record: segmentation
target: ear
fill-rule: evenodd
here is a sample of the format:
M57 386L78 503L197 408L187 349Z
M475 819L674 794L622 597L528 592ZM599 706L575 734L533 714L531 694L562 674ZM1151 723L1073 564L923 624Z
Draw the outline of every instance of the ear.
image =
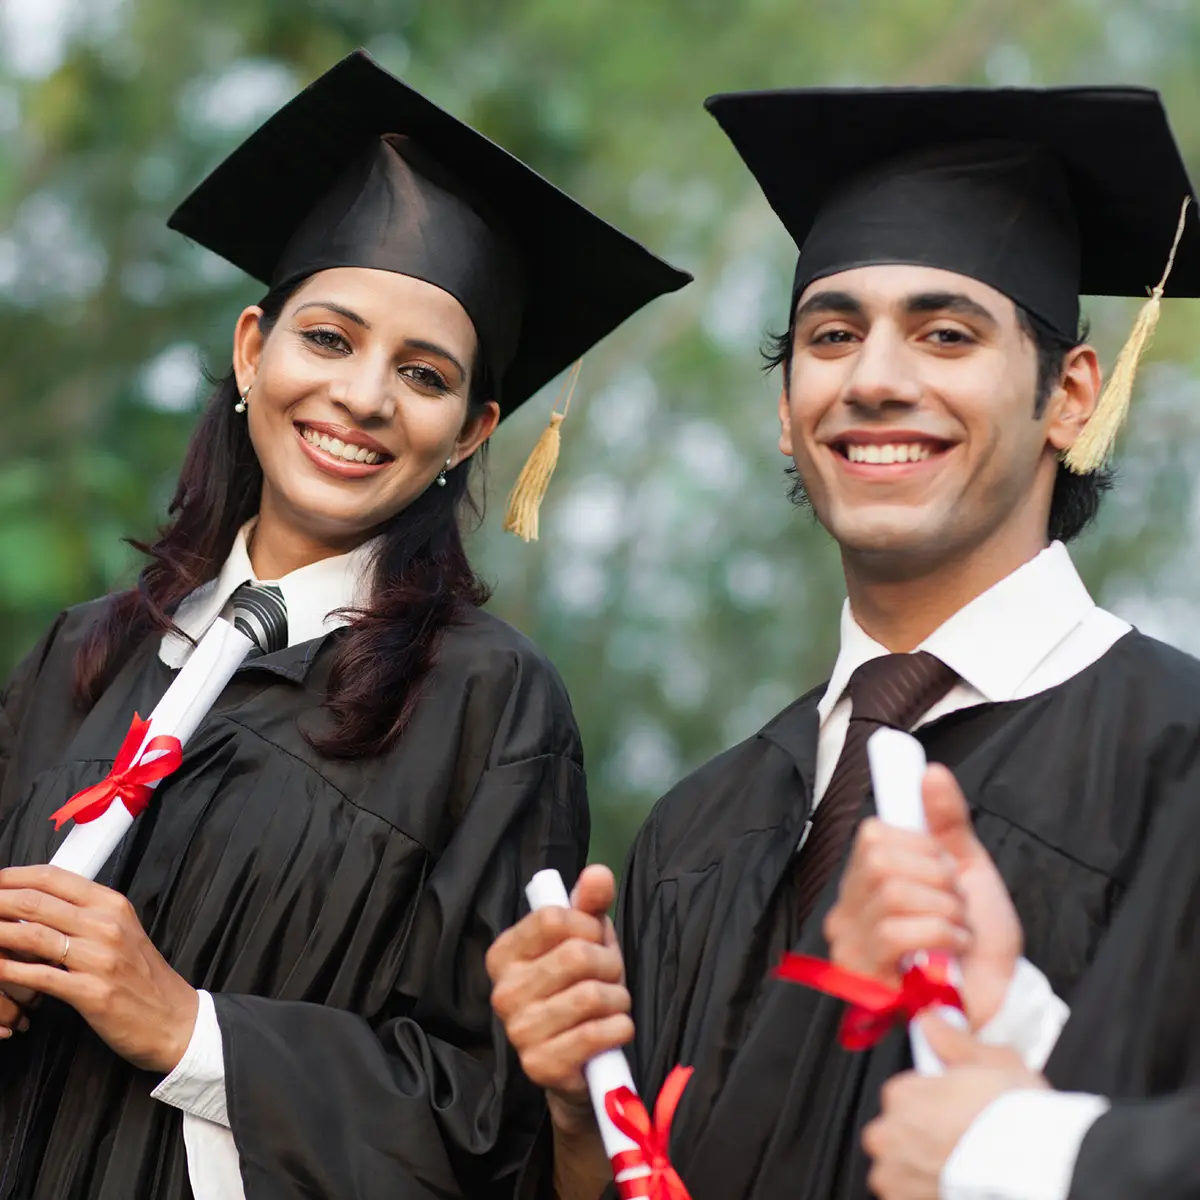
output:
M1059 453L1065 452L1073 445L1094 413L1101 389L1101 371L1095 350L1090 346L1080 346L1070 352L1065 363L1061 380L1049 398L1046 411L1048 422L1046 428L1047 442Z
M250 306L243 310L238 319L233 336L233 369L239 393L244 395L253 385L257 375L265 338L259 324L263 311L259 306Z
M788 457L793 457L793 447L790 417L789 388L789 382L785 371L784 380L781 389L778 406L778 412L780 423L780 431L779 448L782 454Z
M453 458L455 466L476 452L483 443L487 441L495 430L500 420L500 408L497 402L489 400L481 413L467 421L462 428L456 440Z

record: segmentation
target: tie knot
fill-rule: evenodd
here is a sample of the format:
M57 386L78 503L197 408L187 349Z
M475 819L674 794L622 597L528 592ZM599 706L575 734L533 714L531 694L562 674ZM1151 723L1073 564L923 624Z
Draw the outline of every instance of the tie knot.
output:
M932 654L919 651L911 654L889 654L872 659L858 667L849 680L847 689L852 701L851 720L862 720L906 731L929 709L946 695L957 679L957 673Z
M286 604L281 591L277 585L246 583L237 588L232 597L234 627L250 639L256 648L251 650L249 658L272 653L288 646L288 624Z

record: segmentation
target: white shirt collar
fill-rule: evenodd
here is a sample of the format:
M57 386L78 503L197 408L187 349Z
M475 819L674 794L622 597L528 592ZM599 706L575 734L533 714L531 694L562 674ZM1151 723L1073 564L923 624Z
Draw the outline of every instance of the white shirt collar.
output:
M288 612L289 647L318 638L349 623L347 618L336 612L340 609L362 607L370 600L371 568L381 540L375 537L346 554L323 559L296 570L274 582L282 591ZM226 608L237 588L246 582L263 582L256 577L248 553L248 537L254 525L254 518L238 531L234 545L217 578L199 587L180 604L174 618L176 626L192 639L199 639ZM191 644L172 631L163 637L159 657L171 667L181 666L191 651Z
M1096 606L1075 569L1065 545L1057 541L952 615L917 648L936 655L987 701L1000 702L1014 698L1020 685ZM818 705L819 722L824 723L843 694L851 676L861 664L889 652L860 628L847 602L843 605L839 654L826 691Z

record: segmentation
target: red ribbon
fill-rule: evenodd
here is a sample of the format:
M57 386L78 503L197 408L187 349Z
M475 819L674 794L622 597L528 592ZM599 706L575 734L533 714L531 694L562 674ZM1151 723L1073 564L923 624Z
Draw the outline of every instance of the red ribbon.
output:
M151 785L161 780L178 768L182 760L182 745L175 736L161 736L153 738L140 756L138 755L150 723L135 715L109 774L98 783L78 793L51 816L57 830L73 817L77 824L89 823L107 811L114 799L120 799L132 817L136 817L146 808L153 793ZM148 762L147 757L159 750L167 752Z
M611 1160L614 1176L636 1168L649 1166L649 1172L617 1181L617 1191L622 1200L691 1200L686 1186L671 1164L668 1156L671 1127L676 1108L694 1069L676 1066L667 1077L656 1101L652 1122L641 1099L630 1088L622 1087L605 1094L605 1109L614 1126L636 1144L638 1149L616 1153Z
M899 989L812 956L787 953L775 973L778 978L807 986L850 1003L839 1030L840 1044L848 1050L857 1051L875 1046L898 1022L906 1024L928 1007L942 1005L964 1010L957 988L947 979L944 956L930 955L927 962L913 966L904 974Z

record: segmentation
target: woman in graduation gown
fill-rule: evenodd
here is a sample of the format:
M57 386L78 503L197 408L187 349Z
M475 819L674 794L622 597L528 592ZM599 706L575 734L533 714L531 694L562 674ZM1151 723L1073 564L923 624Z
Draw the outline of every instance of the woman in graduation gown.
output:
M474 459L499 420L643 304L687 280L497 148L358 54L345 59L268 121L182 204L171 223L270 287L236 324L233 373L216 389L189 447L170 516L134 589L64 612L7 685L0 721L0 987L31 1004L3 1003L0 1019L17 1030L0 1043L0 1198L26 1200L324 1196L347 1199L505 1195L541 1118L541 1101L524 1081L489 1010L484 951L517 915L528 876L548 865L574 877L585 859L589 822L579 736L561 680L532 644L480 607L485 594L464 553L458 524ZM69 797L105 778L135 713L149 714L203 630L256 580L278 580L272 592L252 594L250 623L266 651L240 668L95 884L46 866L61 838L49 818Z

